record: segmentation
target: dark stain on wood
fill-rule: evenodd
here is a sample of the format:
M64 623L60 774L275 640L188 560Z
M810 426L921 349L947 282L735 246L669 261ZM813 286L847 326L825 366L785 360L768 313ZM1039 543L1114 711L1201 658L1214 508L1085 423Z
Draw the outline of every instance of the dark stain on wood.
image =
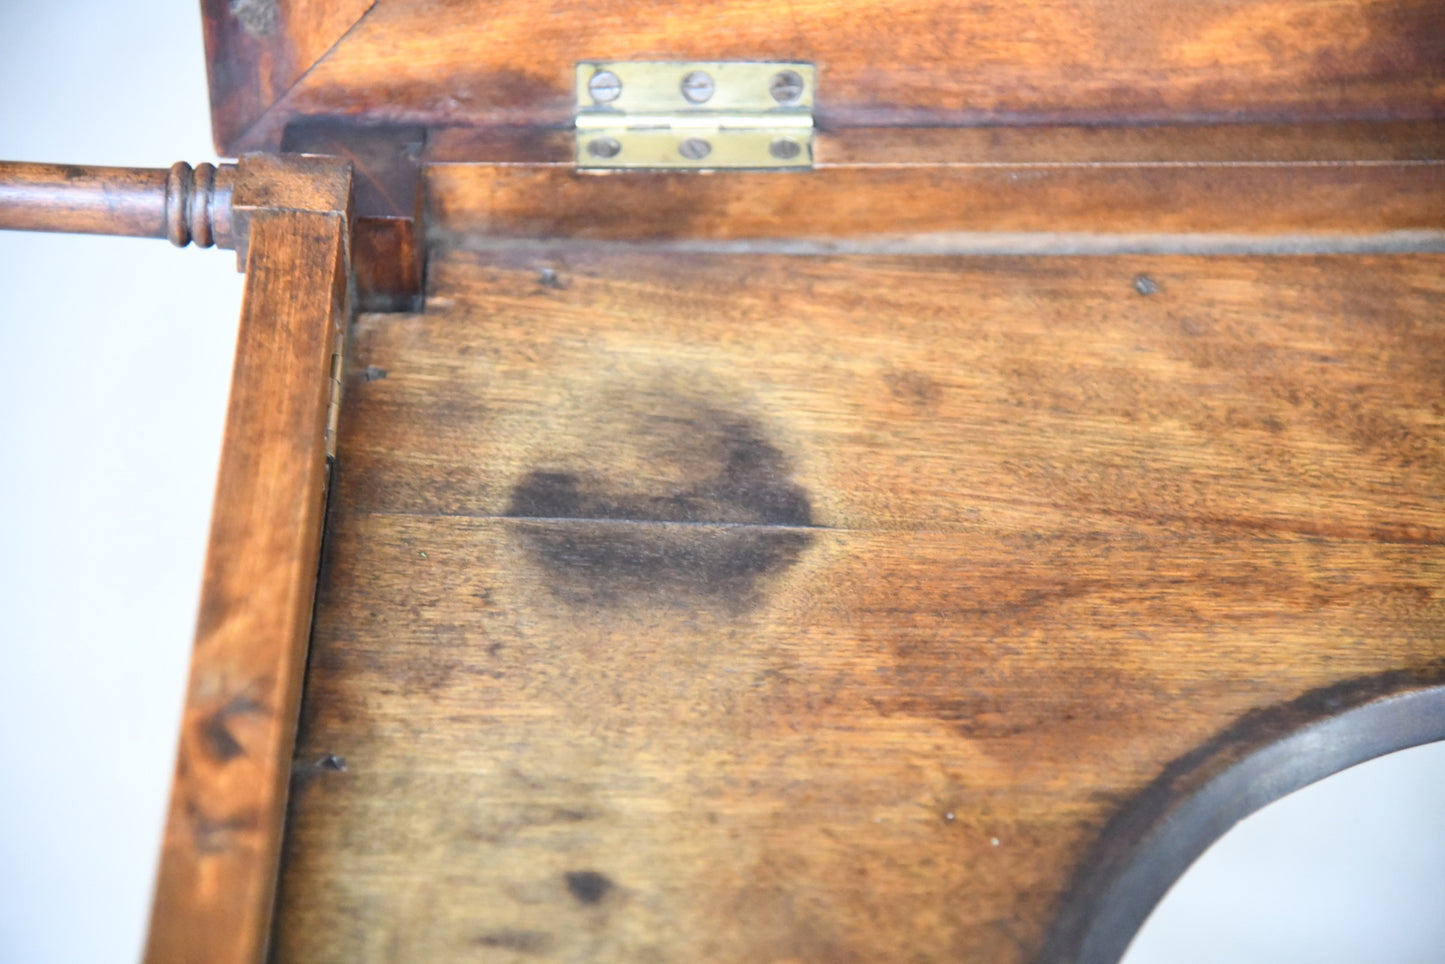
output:
M751 609L760 599L758 580L793 563L812 537L801 531L746 527L688 526L667 523L612 525L589 521L562 525L550 522L521 525L518 530L547 570L554 593L565 602L580 605L658 605L678 608L716 604L730 613Z
M186 812L193 844L200 853L210 854L223 852L232 846L235 836L253 829L258 825L254 814L247 813L228 818L216 818L207 813L197 801L187 801Z
M230 702L205 719L201 726L200 733L202 742L209 756L217 762L224 763L245 756L245 750L242 744L232 735L228 728L228 720L233 716L257 711L261 708L255 701L238 698Z
M759 581L791 565L812 540L812 508L808 494L791 478L788 461L752 420L706 406L681 403L646 412L634 427L632 442L656 470L649 476L616 481L594 471L585 450L566 463L534 468L515 484L505 516L533 521L518 525L518 533L547 574L550 587L559 598L570 603L612 606L634 604L688 606L713 604L734 612L750 609L759 597Z
M224 717L219 713L209 718L202 727L201 734L202 740L208 754L219 762L228 762L245 755L243 746L227 731Z
M614 885L610 878L600 872L588 870L568 872L564 875L568 890L576 899L585 904L597 904L610 892Z

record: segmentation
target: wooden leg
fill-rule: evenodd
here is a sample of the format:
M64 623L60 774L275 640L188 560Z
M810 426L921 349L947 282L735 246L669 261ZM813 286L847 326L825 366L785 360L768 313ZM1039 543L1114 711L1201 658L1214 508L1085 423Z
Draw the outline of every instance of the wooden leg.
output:
M301 686L305 665L324 511L328 413L332 400L333 357L347 312L346 218L339 214L292 211L259 211L251 217L247 282L189 688L145 960L159 962L260 962L266 954Z

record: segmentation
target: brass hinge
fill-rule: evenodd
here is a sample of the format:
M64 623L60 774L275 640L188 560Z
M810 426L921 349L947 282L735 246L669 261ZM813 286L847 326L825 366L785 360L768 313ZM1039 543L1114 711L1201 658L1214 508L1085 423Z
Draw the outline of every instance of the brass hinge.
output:
M581 169L805 169L812 166L815 68L805 63L719 62L588 62L577 64L576 163Z

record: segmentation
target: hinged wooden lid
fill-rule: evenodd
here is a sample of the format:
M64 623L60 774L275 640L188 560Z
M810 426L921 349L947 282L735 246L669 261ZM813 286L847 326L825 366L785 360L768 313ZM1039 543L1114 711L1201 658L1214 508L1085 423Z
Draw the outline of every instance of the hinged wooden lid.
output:
M844 4L794 0L706 0L661 6L612 0L585 4L563 0L500 0L485 5L454 0L203 0L217 144L224 154L277 147L288 122L304 116L342 116L366 123L411 123L433 128L519 126L563 129L573 122L575 65L586 60L776 60L815 63L819 76L819 128L1064 124L1109 124L1438 119L1445 115L1445 8L1433 0L1363 0L1324 4L1306 0L1022 0L1005 4L934 0Z

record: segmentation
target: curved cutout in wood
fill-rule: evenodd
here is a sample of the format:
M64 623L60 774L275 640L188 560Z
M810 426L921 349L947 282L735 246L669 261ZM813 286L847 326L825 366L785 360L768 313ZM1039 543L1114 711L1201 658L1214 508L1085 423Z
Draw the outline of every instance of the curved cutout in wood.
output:
M1170 764L1161 775L1111 820L1071 886L1039 957L1043 961L1070 961L1079 964L1115 964L1156 904L1196 858L1244 817L1297 790L1360 763L1400 750L1445 738L1445 663L1420 672L1397 671L1314 690L1289 703L1248 714L1214 739Z

